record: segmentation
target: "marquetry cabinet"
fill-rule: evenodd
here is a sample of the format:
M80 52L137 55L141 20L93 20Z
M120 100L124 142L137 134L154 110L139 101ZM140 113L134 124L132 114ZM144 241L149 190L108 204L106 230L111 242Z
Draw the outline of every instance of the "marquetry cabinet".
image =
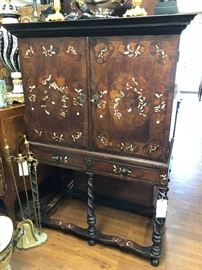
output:
M152 264L157 265L160 257L163 226L165 222L165 217L154 217L153 244L149 247L141 247L132 241L128 241L117 236L109 236L97 231L94 204L94 185L93 174L118 178L124 182L131 181L152 184L155 188L154 202L159 198L167 199L168 175L169 162L174 138L174 125L176 117L176 104L174 86L176 65L178 58L179 35L194 15L176 15L139 18L122 18L74 21L53 23L39 23L8 25L7 29L18 37L20 58L25 92L25 112L30 144L40 162L70 169L86 172L88 183L88 196L87 229L80 228L73 224L69 223L65 225L62 221L58 222L47 217L42 220L47 226L69 232L73 232L88 239L90 244L97 242L108 244L138 253L151 259Z

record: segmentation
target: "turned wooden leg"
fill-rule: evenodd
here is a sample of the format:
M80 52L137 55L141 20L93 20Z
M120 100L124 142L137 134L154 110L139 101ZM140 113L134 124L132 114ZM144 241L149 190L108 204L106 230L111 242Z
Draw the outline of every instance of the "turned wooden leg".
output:
M163 234L163 230L165 222L165 218L156 218L155 216L154 221L153 230L153 234L152 239L153 243L150 257L151 263L154 266L158 266L159 264L160 257L161 253L162 243Z
M96 221L96 217L94 212L95 208L94 195L94 185L93 174L91 173L87 173L88 179L88 202L87 215L88 231L88 235L91 239L88 240L90 246L95 245L95 239L96 225L95 227Z
M159 264L161 253L162 245L162 241L164 230L164 226L166 219L167 218L162 218L156 217L156 213L154 217L153 230L152 241L153 243L150 256L151 265L156 266L160 265ZM167 200L167 189L165 189L159 188L158 190L157 199L163 199Z

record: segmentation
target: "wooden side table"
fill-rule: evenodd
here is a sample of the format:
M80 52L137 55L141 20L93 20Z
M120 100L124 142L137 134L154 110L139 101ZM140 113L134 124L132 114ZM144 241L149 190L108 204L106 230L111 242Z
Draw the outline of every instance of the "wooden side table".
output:
M20 139L25 132L24 113L24 104L12 106L0 109L0 199L4 204L7 215L14 221L15 219L15 206L16 194L14 189L13 180L11 176L5 159L4 152L5 139L7 140L9 147L10 145L10 150L12 154L16 155L18 148L18 144ZM17 182L18 182L20 189L20 179L15 172Z

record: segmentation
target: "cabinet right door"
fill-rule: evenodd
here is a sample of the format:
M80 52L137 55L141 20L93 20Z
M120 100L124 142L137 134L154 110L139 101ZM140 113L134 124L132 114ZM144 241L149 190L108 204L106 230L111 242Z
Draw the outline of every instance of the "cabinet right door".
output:
M178 35L156 36L133 36L111 37L94 37L90 39L90 87L91 95L90 99L92 120L92 148L100 151L150 159L160 161L166 162L168 157L168 145L170 124L174 91L175 70L177 59Z

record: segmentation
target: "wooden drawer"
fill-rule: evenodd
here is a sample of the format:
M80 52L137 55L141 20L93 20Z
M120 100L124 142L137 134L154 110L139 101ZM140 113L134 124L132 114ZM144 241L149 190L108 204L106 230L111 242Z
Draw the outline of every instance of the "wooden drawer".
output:
M149 168L136 166L129 164L120 163L97 160L93 162L93 165L91 169L92 171L98 174L104 174L109 176L116 177L123 179L132 180L138 180L150 182L155 183L159 183L160 179L160 171L156 169Z
M120 161L108 159L106 155L104 158L100 158L96 157L89 151L79 154L72 151L67 151L63 150L63 152L53 148L48 148L44 147L43 149L34 149L34 152L37 158L40 162L56 166L73 169L77 170L88 171L92 172L98 175L102 175L114 177L124 180L132 181L136 180L146 182L155 183L159 183L161 174L159 169L155 169L150 167L134 165L130 163L126 165L126 163Z
M52 151L48 149L46 150L40 150L36 149L38 150L34 150L34 153L39 162L45 163L51 165L62 167L69 168L77 170L85 170L85 167L84 162L82 158L75 155L71 153L64 153L58 152L54 150Z

